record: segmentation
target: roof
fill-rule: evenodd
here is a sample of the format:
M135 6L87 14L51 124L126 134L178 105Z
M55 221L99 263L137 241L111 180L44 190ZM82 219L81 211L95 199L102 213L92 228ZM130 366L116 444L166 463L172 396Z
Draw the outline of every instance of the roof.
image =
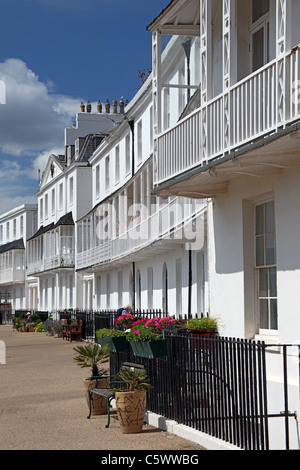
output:
M56 224L54 223L49 224L45 226L41 226L38 230L33 236L28 239L28 241L34 239L43 234L58 227L59 226L67 226L74 225L74 222L72 212L69 212L60 218Z
M4 245L0 246L0 254L5 253L5 252L17 249L21 249L24 250L25 248L23 238L19 238L21 239L15 240Z
M151 30L151 26L161 17L164 13L176 0L171 0L168 5L164 8L158 16L154 18L150 24L146 27L147 30Z

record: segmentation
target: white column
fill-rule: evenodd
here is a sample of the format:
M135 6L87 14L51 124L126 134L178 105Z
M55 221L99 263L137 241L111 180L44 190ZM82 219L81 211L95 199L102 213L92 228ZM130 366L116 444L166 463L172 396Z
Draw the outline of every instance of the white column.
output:
M200 0L200 64L201 96L202 112L200 122L200 133L201 137L200 144L200 155L203 162L207 161L207 110L206 105L210 96L210 88L209 81L211 78L211 26L211 2L208 0Z
M91 309L91 295L92 295L91 291L92 285L90 280L88 280L87 283L87 299L86 306L88 310Z
M277 71L277 101L276 105L277 113L277 125L279 126L285 122L285 112L286 90L286 58L285 56L287 44L287 0L276 0L276 53L277 65L276 63ZM289 2L289 8L291 3Z
M155 30L152 34L152 83L153 105L153 163L154 181L155 183L159 181L158 142L158 136L161 131L161 34L159 30Z
M230 87L236 80L236 73L237 69L236 64L236 46L237 40L234 40L235 36L234 31L236 30L235 25L235 0L223 0L223 120L224 124L223 129L223 145L224 151L229 151L230 147L230 122L231 118L230 107L230 96L229 91Z

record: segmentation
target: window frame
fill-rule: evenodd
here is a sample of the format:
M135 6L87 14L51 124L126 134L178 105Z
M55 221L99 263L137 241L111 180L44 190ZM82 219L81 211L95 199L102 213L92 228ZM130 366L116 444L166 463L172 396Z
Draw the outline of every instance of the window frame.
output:
M253 14L251 13L250 39L250 48L251 72L253 73L255 72L265 65L270 62L270 4L269 6L269 11L253 22L252 21ZM253 41L254 35L261 29L263 29L263 63L259 68L254 69L253 58ZM252 4L253 7L253 1Z
M271 333L276 334L278 331L278 300L277 277L277 255L276 232L276 207L274 198L267 198L269 199L258 201L254 205L254 261L253 259L255 274L255 282L256 290L255 294L256 302L255 300L257 314L259 333L268 335ZM271 202L274 204L274 232L266 232L266 205ZM268 264L266 257L266 236L274 235L274 262ZM257 237L264 237L264 264L257 264ZM261 328L261 300L267 300L268 304L267 314L268 316L268 328ZM264 229L262 233L257 234L257 208L260 206L264 206ZM267 288L267 295L261 295L261 289L262 271L267 269L267 277L268 281ZM271 309L271 302L276 299L276 328L272 328ZM270 282L271 270L275 270L275 276L276 296L272 295Z

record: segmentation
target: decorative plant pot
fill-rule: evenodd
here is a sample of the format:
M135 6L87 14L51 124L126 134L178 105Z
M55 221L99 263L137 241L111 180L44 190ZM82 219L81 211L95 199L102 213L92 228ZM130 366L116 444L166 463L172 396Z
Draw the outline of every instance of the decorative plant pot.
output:
M134 354L136 356L153 359L154 358L164 357L167 356L167 343L165 339L161 339L163 340L151 341L147 342L133 341L130 342L131 347Z
M129 434L138 433L142 431L146 408L146 390L137 390L135 391L119 391L115 392L115 397L117 414L121 430L125 434Z
M91 403L91 415L95 416L102 415L107 413L107 404L106 397L99 396L93 393ZM89 395L88 390L97 387L102 388L106 388L108 384L109 380L107 377L102 379L98 379L98 381L94 380L86 379L84 381L84 389L86 401L89 407Z
M216 330L212 329L190 329L191 336L194 337L200 337L197 341L197 338L193 339L193 344L195 348L199 347L204 350L209 348L210 344L210 343L209 339L206 342L206 338L212 338L216 333Z
M125 336L121 336L117 337L107 337L97 338L97 342L102 346L106 344L108 344L110 351L113 352L123 351L128 349L128 341L127 341Z
M30 332L34 332L35 331L35 327L29 327L28 330Z

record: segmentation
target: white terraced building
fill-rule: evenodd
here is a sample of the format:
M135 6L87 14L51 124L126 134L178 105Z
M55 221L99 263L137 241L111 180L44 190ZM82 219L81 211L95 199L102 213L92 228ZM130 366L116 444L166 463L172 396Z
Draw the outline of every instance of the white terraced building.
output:
M76 252L76 240L75 221L90 210L92 193L92 169L89 163L89 157L104 138L123 118L119 113L109 114L100 112L92 113L87 105L87 109L82 105L76 119L76 126L65 129L65 155L50 155L37 192L38 204L38 227L36 232L29 238L27 243L28 273L36 278L38 283L38 310L51 312L59 310L74 308L78 306L77 294L78 290L77 279L75 268Z
M35 281L27 276L26 243L27 239L36 231L37 225L37 205L33 204L25 204L5 213L0 216L0 311L2 311L2 320L5 321L8 313L14 313L15 310L20 310L30 308L35 308L35 303L37 296Z
M92 167L92 209L77 222L77 247L76 270L82 281L82 309L116 309L129 303L135 309L160 309L176 316L205 311L207 307L206 288L205 220L206 204L201 200L195 201L188 198L153 196L153 128L152 75L150 75L139 92L127 107L123 122L98 146L89 161ZM187 71L185 54L181 39L176 39L166 46L162 60L166 79L184 83ZM173 91L172 100L166 95L165 100L172 103L165 118L166 127L195 105L193 101L188 105L186 88L178 88ZM192 53L196 54L200 42L195 40L191 46ZM194 63L191 73L196 80L199 72Z
M204 312L208 308L207 297L205 234L206 204L201 200L195 201L188 198L153 196L153 130L152 75L150 75L132 101L124 108L122 100L118 107L115 101L111 110L106 105L103 113L99 106L95 113L89 104L78 113L76 127L65 129L65 154L60 156L50 155L37 192L38 202L38 229L28 241L28 272L38 280L38 310L53 311L75 308L94 310L116 309L129 303L135 309L160 309L177 316ZM194 108L198 98L188 101L188 94L184 84L187 74L186 54L180 38L171 41L167 46L163 58L166 78L183 84L172 95L172 103L165 120L166 127ZM195 40L190 47L195 55L199 49L199 41ZM194 65L189 71L198 81L199 71Z
M281 344L290 345L286 366L289 372L290 409L299 410L299 349L291 346L300 344L300 298L299 294L300 266L298 242L300 227L299 207L300 189L299 183L300 173L299 143L300 115L299 101L300 31L298 25L300 14L300 1L294 0L173 0L148 26L153 38L154 172L154 194L206 198L207 202L207 233L209 294L209 312L221 319L223 336L260 340L273 345L267 349L267 356L270 410L278 413L282 408L281 396L283 392ZM162 73L160 49L162 34L200 39L198 55L190 58L200 65L200 82L199 103L189 115L164 129L165 94L172 91L172 82L166 82ZM275 419L272 424L272 445L281 449L282 439L278 426L279 421ZM299 448L297 424L286 425L293 436L295 448ZM191 80L191 85L199 85Z
M300 227L299 207L300 69L300 32L296 21L300 18L299 0L172 0L147 27L152 33L153 63L152 72L132 101L120 113L114 104L113 113L80 110L75 128L66 129L64 156L50 156L38 192L38 228L27 241L28 274L36 279L38 310L54 311L71 308L100 310L116 309L129 303L136 309L161 309L175 316L208 312L219 319L219 331L222 336L264 341L267 346L267 372L269 412L280 416L283 405L283 344L288 345L287 367L290 410L299 412L299 352L300 336L299 297L300 263L297 237ZM282 448L283 434L276 418L270 427L271 448ZM296 421L288 424L292 448L299 446ZM172 38L162 50L162 34Z

